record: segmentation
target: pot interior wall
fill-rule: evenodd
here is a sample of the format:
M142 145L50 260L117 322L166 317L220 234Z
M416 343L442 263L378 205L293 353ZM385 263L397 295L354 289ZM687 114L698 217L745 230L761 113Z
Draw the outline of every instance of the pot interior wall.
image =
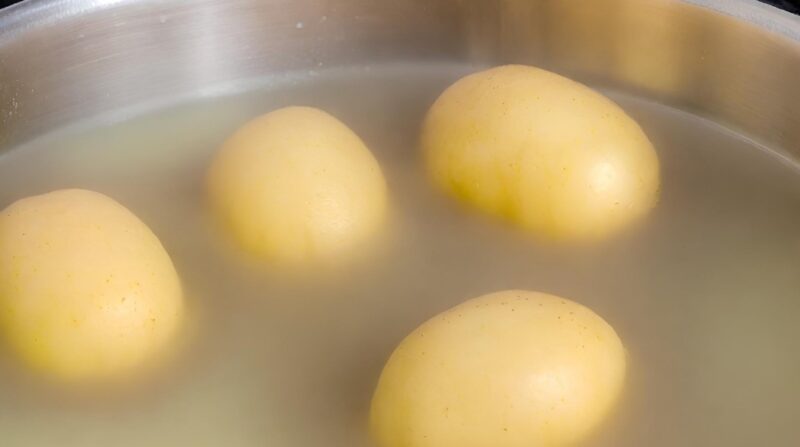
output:
M793 87L800 75L800 18L746 0L689 2L672 0L607 0L590 2L551 0L501 0L494 3L470 0L268 0L124 1L100 2L34 0L6 10L0 18L0 142L5 148L58 126L125 107L187 95L220 91L237 83L287 71L409 60L469 61L489 64L524 63L547 67L590 81L644 94L718 120L791 155L800 156L800 90Z

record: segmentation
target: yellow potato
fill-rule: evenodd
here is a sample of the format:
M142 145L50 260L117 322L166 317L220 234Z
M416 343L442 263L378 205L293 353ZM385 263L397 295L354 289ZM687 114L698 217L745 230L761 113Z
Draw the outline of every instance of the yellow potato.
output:
M586 436L612 408L622 389L626 366L626 353L614 330L601 318L585 307L574 302L542 293L512 290L490 294L467 301L429 320L406 337L393 353L384 368L372 401L371 431L381 447L495 447L552 446L570 444Z
M526 66L503 66L467 76L447 89L430 109L423 128L422 145L429 170L434 180L449 193L485 212L507 219L543 238L559 240L583 241L603 238L648 213L657 200L659 185L659 164L655 150L636 122L609 99L583 85L548 71Z
M126 208L102 194L83 190L62 190L20 200L0 212L0 326L11 347L33 367L53 377L71 381L106 379L134 371L154 359L166 349L175 335L182 316L183 300L180 282L169 256L151 230Z
M277 110L254 119L235 132L222 146L211 165L208 182L212 206L243 248L258 257L287 262L333 257L365 240L378 229L386 214L386 185L378 163L359 137L341 122L321 110L305 107L291 107Z

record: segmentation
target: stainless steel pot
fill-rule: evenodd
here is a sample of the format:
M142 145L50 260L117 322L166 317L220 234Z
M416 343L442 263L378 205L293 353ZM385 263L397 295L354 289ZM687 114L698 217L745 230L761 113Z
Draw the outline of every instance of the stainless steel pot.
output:
M223 83L261 76L266 72L348 64L408 59L477 60L491 63L520 62L536 64L628 88L714 118L793 155L800 155L800 88L800 18L749 0L656 0L552 1L504 0L493 2L466 0L330 0L128 1L31 0L5 10L0 17L0 98L2 142L5 147L75 119L166 96L196 93Z
M439 61L495 64L517 62L547 67L589 82L631 92L705 116L770 147L791 160L800 161L800 18L750 0L288 0L30 0L0 12L0 152L64 125L130 107L219 92L229 86L281 72L398 61ZM154 419L167 434L174 424L195 425L198 420L166 421L157 416L193 406L215 405L222 393L212 389L209 395L167 404ZM797 433L798 414L786 414L784 402L777 407L783 429L775 438L793 445L789 437ZM148 411L140 408L97 417L98 424L110 423L114 418ZM57 433L69 432L70 406L55 409L64 424ZM30 410L31 426L20 430L42 430L34 410ZM13 404L4 401L0 407L0 420ZM772 394L783 391L783 383L771 387ZM668 400L670 390L662 390L662 399ZM717 440L712 431L705 439ZM291 427L297 433L306 427Z

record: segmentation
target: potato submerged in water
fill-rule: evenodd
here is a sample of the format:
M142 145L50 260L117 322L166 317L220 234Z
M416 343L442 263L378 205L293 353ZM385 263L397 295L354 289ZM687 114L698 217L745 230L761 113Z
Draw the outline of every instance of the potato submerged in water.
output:
M657 200L659 185L659 163L654 148L635 121L609 99L585 86L548 71L526 66L503 66L467 76L449 87L430 109L423 128L422 144L429 170L434 180L449 193L483 211L506 219L546 239L581 241L603 238L647 214Z
M211 166L209 176L209 190L213 208L243 248L258 257L289 263L314 259L336 257L367 239L382 225L386 212L386 185L378 163L363 142L344 124L321 110L305 107L290 107L271 112L251 121L238 130L223 144Z
M102 194L83 190L62 190L19 200L0 212L0 325L10 345L27 363L46 374L70 381L102 379L131 372L162 353L174 338L183 314L183 300L180 282L171 260L158 239L143 222L121 205Z
M372 401L371 431L381 447L506 447L567 445L583 438L602 421L619 396L625 376L626 354L617 334L603 319L585 307L574 302L542 293L512 290L490 294L467 301L429 320L404 339L385 365Z

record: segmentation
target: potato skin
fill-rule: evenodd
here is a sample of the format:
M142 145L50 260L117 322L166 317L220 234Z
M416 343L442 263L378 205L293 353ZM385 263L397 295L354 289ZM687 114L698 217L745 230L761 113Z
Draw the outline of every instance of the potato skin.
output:
M19 200L0 212L0 326L10 346L33 368L53 378L68 381L86 381L107 379L131 373L153 361L166 350L175 336L183 316L183 299L181 285L171 260L158 239L145 224L123 206L106 196L90 191L73 189L56 191Z
M384 221L387 205L385 180L376 159L356 134L334 117L320 110L307 107L288 107L265 114L245 124L222 145L211 165L208 178L208 188L213 209L243 248L256 257L289 264L320 259L335 259L375 233Z
M434 181L447 192L479 210L505 219L544 239L567 241L590 241L604 238L646 215L657 201L660 181L658 157L649 140L635 121L609 99L585 86L551 72L528 66L510 65L495 68L466 76L449 87L431 107L423 126L422 146L429 172Z
M537 292L512 290L485 295L467 301L427 321L403 340L385 365L372 401L370 420L372 435L381 447L509 447L566 445L582 439L599 424L615 403L623 386L626 366L626 353L614 330L601 318L586 307L565 299Z

